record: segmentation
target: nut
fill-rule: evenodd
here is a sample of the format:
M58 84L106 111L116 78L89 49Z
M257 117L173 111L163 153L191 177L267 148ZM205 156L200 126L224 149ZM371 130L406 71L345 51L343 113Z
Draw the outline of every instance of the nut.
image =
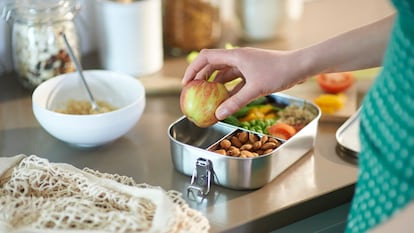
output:
M253 150L258 150L262 147L262 143L261 140L256 141L253 145L253 149L252 147Z
M245 144L248 140L248 133L246 131L242 131L244 132L240 132L238 135L238 138L242 144Z
M240 152L242 157L243 156L244 156L248 158L250 157L254 157L253 153L247 150L243 150Z
M264 151L260 149L255 152L258 153L258 155L263 155L264 153Z
M231 156L235 156L236 157L240 156L240 149L234 146L231 146L227 152L227 155Z
M256 157L270 153L281 144L277 139L271 137L266 135L260 136L254 133L243 131L238 133L220 141L214 151L217 153L224 155L243 158L251 158Z
M281 143L274 138L269 138L268 141L271 142L272 142L279 146Z
M240 150L252 150L253 146L253 145L248 143L243 145L240 147Z
M230 140L226 139L223 139L220 143L220 147L226 150L229 149L232 143L231 144Z
M260 140L262 144L266 143L269 139L270 138L266 135L262 136Z
M233 145L239 148L243 145L242 144L239 139L238 137L234 136L232 136L230 140L231 140L232 145Z
M266 142L261 148L262 150L275 149L277 146L277 144L273 142Z
M257 136L253 133L249 133L249 141L253 144L258 140Z
M219 154L226 155L226 153L227 155L226 150L222 149L219 149L214 151Z

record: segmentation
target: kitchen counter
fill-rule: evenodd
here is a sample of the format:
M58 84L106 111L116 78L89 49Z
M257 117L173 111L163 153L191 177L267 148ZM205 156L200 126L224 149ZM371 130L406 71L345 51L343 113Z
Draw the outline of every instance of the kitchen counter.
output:
M111 144L93 149L77 149L55 139L45 132L34 118L31 107L31 92L23 89L16 80L15 74L2 74L0 78L0 156L11 156L22 153L27 155L34 154L48 159L52 162L65 162L80 168L87 167L109 173L116 173L134 178L136 182L159 186L167 190L173 189L182 192L185 198L186 189L190 182L190 177L178 173L172 165L167 132L167 127L182 115L179 106L179 97L177 92L163 90L161 94L156 92L158 80L151 84L154 92L148 93L146 107L142 118L128 134ZM357 176L357 169L356 165L339 157L335 151L336 142L335 133L342 122L321 122L319 124L315 148L269 184L257 190L249 191L237 191L213 185L211 192L207 198L200 202L186 198L190 206L199 210L210 220L211 232L268 232L306 217L350 201ZM297 48L314 43L326 37L371 21L390 13L392 9L385 0L315 0L306 2L303 16L300 20L287 23L282 37L273 41L245 44L251 46L279 49ZM162 70L153 76L141 78L147 82L153 77L163 78L173 85L177 85L186 65L184 58L167 58ZM363 92L369 87L372 79L360 79L357 83L359 96L363 96ZM99 68L94 54L83 59L86 68Z

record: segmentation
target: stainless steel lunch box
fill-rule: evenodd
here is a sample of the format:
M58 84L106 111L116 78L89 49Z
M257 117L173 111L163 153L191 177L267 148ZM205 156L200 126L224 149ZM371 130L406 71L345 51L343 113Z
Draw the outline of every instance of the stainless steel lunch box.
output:
M336 137L337 143L336 150L337 154L345 160L353 163L357 164L358 160L358 156L360 152L361 148L359 137L360 114L362 107L359 107L353 115L340 126L336 132Z
M238 130L243 129L223 122L219 122L207 128L199 128L191 122L184 116L171 124L168 130L173 165L179 172L192 177L190 188L196 189L200 194L204 194L208 193L211 183L237 190L245 190L258 189L271 181L308 152L314 145L318 126L318 122L321 115L320 109L314 104L303 99L298 98L280 93L269 95L280 105L286 106L291 105L306 106L316 113L316 117L295 135L291 138L285 141L276 149L272 153L253 158L243 158L227 156L206 150L217 143L217 142Z

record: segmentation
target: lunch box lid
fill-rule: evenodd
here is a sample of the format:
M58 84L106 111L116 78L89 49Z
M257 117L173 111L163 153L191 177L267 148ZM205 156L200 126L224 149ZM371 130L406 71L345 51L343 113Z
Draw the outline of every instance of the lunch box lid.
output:
M359 153L361 149L359 134L360 122L360 116L361 106L353 115L340 126L336 132L336 139L337 143L336 150L339 156L347 160L351 160L353 162L357 162Z

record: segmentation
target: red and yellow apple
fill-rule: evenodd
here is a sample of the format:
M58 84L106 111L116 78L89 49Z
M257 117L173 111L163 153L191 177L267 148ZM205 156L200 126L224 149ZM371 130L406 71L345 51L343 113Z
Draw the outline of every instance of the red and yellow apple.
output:
M183 113L186 117L196 125L203 128L210 126L216 123L218 120L215 115L215 111L220 104L229 97L229 93L224 84L218 82L203 80L192 80L184 86L181 92L180 99L180 106Z

